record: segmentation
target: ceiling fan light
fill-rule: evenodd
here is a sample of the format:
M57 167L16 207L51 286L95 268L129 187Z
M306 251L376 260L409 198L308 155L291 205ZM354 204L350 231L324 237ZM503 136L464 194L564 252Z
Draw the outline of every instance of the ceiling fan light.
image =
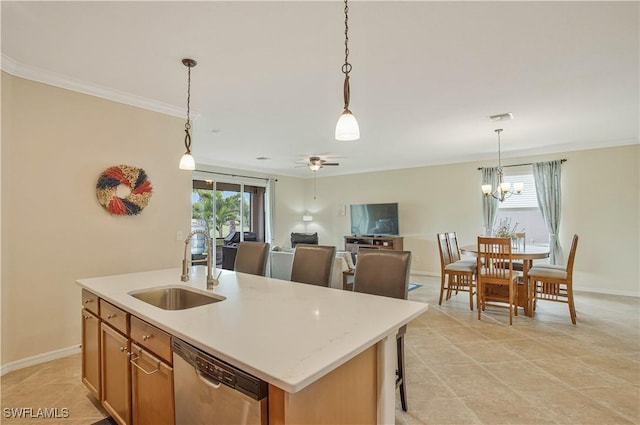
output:
M335 139L339 141L354 141L360 139L360 133L358 124L356 119L353 115L349 110L345 110L339 119L336 126L335 135Z
M317 171L321 168L321 164L319 163L311 163L313 164L309 164L309 168L313 171Z
M188 152L186 152L182 157L179 164L179 168L183 170L195 170L195 162L193 156Z

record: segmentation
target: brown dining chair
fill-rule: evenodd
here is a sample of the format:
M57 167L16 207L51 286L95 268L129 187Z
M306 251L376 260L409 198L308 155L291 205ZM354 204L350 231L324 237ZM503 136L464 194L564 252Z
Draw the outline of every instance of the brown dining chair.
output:
M411 259L411 251L380 250L368 249L359 251L354 280L354 292L365 293L401 299L407 299L409 282ZM399 329L396 336L397 346L396 388L399 386L402 410L407 411L407 404L405 376L404 347L404 336L406 332L406 324Z
M535 266L530 269L528 273L528 277L531 287L529 305L529 310L533 315L537 299L567 303L569 306L570 315L572 323L576 325L576 315L573 294L572 284L574 260L578 242L578 235L574 234L568 260L566 267L558 265L545 265Z
M473 260L460 260L460 255L455 232L451 233L441 233L437 234L438 245L441 263L441 283L439 301L440 306L446 289L446 300L450 299L452 291L456 292L461 291L469 293L469 301L470 309L473 310L474 282L474 277L476 270L476 262ZM453 258L458 258L458 261L454 261Z
M477 242L477 299L478 319L481 320L481 315L487 306L509 308L509 324L512 325L514 309L516 317L518 313L517 307L518 287L517 282L519 273L513 271L512 263L511 238L478 237ZM493 291L500 286L508 288L508 296L507 298Z
M315 285L320 286L329 287L331 279L336 250L335 246L328 246L305 244L297 244L295 250L291 274L291 281Z
M524 252L526 249L526 232L519 232L514 234L514 237L512 241L512 248L518 251ZM520 271L524 271L524 265L522 261L513 261L513 270Z
M237 272L245 273L254 275L265 276L268 255L270 244L263 242L240 242L238 245L234 265L234 270Z

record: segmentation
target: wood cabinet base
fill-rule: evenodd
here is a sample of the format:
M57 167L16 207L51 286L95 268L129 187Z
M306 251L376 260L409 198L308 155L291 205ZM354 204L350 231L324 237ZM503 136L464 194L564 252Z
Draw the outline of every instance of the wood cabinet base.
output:
M269 425L298 424L333 424L362 423L373 424L377 422L377 353L375 345L312 384L296 393L288 393L274 386L269 385Z

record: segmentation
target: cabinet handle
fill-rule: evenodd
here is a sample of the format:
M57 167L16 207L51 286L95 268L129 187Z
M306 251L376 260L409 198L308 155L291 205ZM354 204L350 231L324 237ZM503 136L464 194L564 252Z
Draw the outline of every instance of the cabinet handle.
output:
M148 371L143 368L134 361L138 360L140 357L138 356L130 358L130 362L131 364L139 369L147 375L151 375L159 371L160 366L160 362L158 360L156 367L156 369L152 371Z
M91 299L88 299L84 300L84 303L87 304L91 302L93 302L93 300Z
M153 337L153 335L143 335L142 337L143 341L146 341Z
M107 319L111 319L117 316L116 315L116 314L109 314L107 317Z
M126 347L121 346L120 349L121 353L122 352L126 351Z
M84 315L83 314L83 318L86 320L90 319L91 317L92 316Z

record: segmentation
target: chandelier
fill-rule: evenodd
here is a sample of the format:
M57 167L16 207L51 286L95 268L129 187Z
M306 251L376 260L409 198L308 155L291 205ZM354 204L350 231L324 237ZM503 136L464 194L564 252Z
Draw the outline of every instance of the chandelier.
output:
M498 166L497 170L498 184L495 190L491 190L493 189L491 184L482 184L482 191L485 197L491 196L501 202L514 194L521 194L523 187L523 183L515 183L512 188L511 183L503 181L503 171L501 163L500 134L504 129L496 129L495 131L498 136Z
M359 127L356 119L349 109L350 95L349 74L353 66L348 61L349 52L348 43L348 12L349 10L347 0L344 0L345 28L345 43L345 60L342 66L342 72L344 73L345 77L343 89L344 103L344 110L337 123L335 131L335 139L339 141L351 141L358 140L360 137Z
M188 69L188 78L187 101L187 116L185 126L185 138L184 142L186 150L179 163L179 168L185 170L195 170L195 162L191 152L191 136L190 132L191 128L190 117L190 96L191 74L191 68L196 66L197 62L192 59L186 58L181 61Z

